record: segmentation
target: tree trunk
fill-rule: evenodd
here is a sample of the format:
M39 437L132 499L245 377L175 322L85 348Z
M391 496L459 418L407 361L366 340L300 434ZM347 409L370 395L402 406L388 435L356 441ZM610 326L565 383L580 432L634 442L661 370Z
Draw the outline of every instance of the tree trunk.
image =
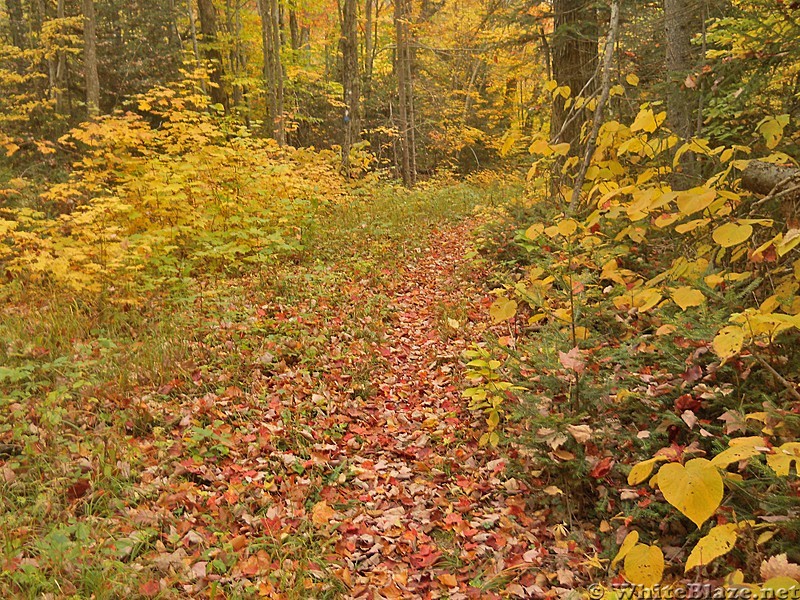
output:
M221 50L216 47L218 36L217 14L212 0L198 0L198 9L200 24L200 29L206 48L204 52L205 58L211 62L211 70L209 74L210 85L209 93L213 103L221 105L227 114L229 107L228 98L223 82L223 62Z
M664 0L665 36L665 68L668 74L667 115L667 124L674 133L684 140L691 138L695 133L695 104L690 90L684 84L698 56L691 44L691 38L702 28L702 17L698 16L700 9L696 0ZM676 189L687 189L693 186L698 173L695 154L687 152L682 157L676 172L671 178L672 187Z
M243 75L245 66L245 59L242 49L242 41L241 37L242 31L240 13L240 4L239 0L226 0L226 28L231 41L228 53L229 70L233 80L232 87L232 107L240 107L244 101L244 88L238 80Z
M611 84L611 74L614 52L619 30L619 0L612 0L610 22L604 49L600 88L600 96L593 115L591 131L587 141L583 161L574 183L568 214L573 215L579 207L581 199L581 189L585 181L586 175L597 146L597 137L602 123L605 106L609 99Z
M365 98L369 97L371 89L372 76L374 60L373 51L374 46L372 34L373 26L373 4L374 0L365 0L364 54L364 94Z
M345 104L344 123L344 137L342 147L342 164L345 170L349 169L349 153L353 144L358 141L360 133L360 85L358 51L358 37L357 0L344 0L342 27L342 34L340 40L342 56L342 70L343 100Z
M84 24L84 60L86 91L86 101L88 116L91 118L99 115L100 91L96 46L96 20L94 4L94 0L83 0Z
M299 25L296 13L294 10L290 10L289 15L290 41L291 47L293 51L297 51L300 47L300 32Z
M416 158L413 99L413 75L410 33L410 25L411 13L409 0L395 0L395 8L394 19L396 39L396 54L395 67L398 85L398 120L400 139L401 162L400 166L401 176L405 186L412 187L416 181Z
M776 199L779 195L784 201L800 201L800 169L792 167L781 166L761 161L753 160L748 165L742 175L741 185L744 189L763 195L770 195Z
M553 79L561 86L567 85L570 89L572 98L580 96L588 97L593 91L593 80L598 58L598 30L593 4L583 0L553 0L554 30L551 43ZM582 125L586 120L585 111L580 110L573 112L566 108L566 100L559 95L554 98L551 116L551 137L554 142L567 142L571 144L570 154L575 155L580 154L580 136Z
M281 145L285 145L285 132L283 112L283 69L280 52L281 48L278 0L258 0L258 6L262 24L262 46L264 61L264 74L265 92L267 100L267 121L269 125L274 139Z
M26 39L26 31L22 4L20 0L6 0L6 4L9 20L9 25L11 36L11 40L13 45L19 48L24 48L27 46Z

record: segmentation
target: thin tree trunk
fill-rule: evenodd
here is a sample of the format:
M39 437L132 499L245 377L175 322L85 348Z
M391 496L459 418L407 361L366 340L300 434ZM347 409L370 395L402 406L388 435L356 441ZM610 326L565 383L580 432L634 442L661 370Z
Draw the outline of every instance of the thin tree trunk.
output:
M416 156L414 126L412 63L412 56L410 46L410 2L406 0L395 0L395 8L394 19L396 38L396 71L398 83L398 117L400 134L401 166L401 176L405 185L409 187L415 185L416 175Z
M591 132L588 138L582 165L574 183L569 209L569 214L574 214L580 204L580 193L589 167L596 148L597 138L602 121L604 109L609 99L611 84L611 74L613 63L614 49L618 35L619 23L619 0L612 0L609 28L605 44L601 82L601 95L597 103L594 113Z
M26 48L25 22L21 0L6 0L6 4L9 20L9 25L11 36L11 40L13 45L19 48Z
M374 0L365 0L364 55L364 94L365 98L369 97L371 90L372 77L374 60L373 51L373 39L372 35L373 23L373 4Z
M267 119L273 138L281 145L285 145L285 130L283 116L283 69L281 61L280 48L279 13L277 0L258 0L258 8L262 23L262 47L264 62L264 77L265 93L267 100Z
M297 51L300 47L300 32L299 25L296 13L294 10L290 10L289 13L290 42L292 50Z
M584 0L553 0L554 18L554 31L551 44L553 77L560 86L569 86L573 99L581 94L585 96L592 92L592 80L596 68L598 35L595 14L591 4ZM551 136L554 142L567 142L571 144L570 152L574 155L579 154L581 128L585 120L584 111L571 115L564 98L559 95L554 98L551 116Z
M198 0L198 10L200 22L200 28L206 48L204 53L206 59L211 62L211 70L209 74L210 85L209 93L213 103L221 105L227 114L229 107L229 103L223 80L223 64L222 53L216 46L218 35L217 14L212 0Z
M232 107L238 107L244 102L243 89L240 83L237 82L243 71L243 65L241 49L241 32L240 21L238 16L239 6L239 0L226 0L226 24L227 32L231 39L230 47L228 53L229 70L233 80L232 87Z
M271 8L272 42L273 46L272 50L274 58L273 64L275 71L274 78L276 89L275 138L279 145L285 145L284 102L284 75L281 57L281 46L280 7L279 0L270 0Z
M672 131L682 139L687 140L695 134L695 105L690 90L683 84L696 60L696 54L691 45L691 38L700 30L702 17L698 18L698 8L693 0L664 0L665 37L666 43L665 68L668 74L667 115L667 123ZM686 189L692 187L697 173L696 156L688 151L681 158L677 171L671 178L672 187L676 189Z
M357 0L344 0L341 38L343 99L345 104L344 125L344 138L342 146L342 165L345 170L349 170L349 153L352 146L358 139L360 134L360 85L358 51L358 35Z
M84 24L84 60L86 91L86 101L88 116L91 118L99 115L100 89L98 70L96 46L96 20L94 4L94 0L83 0Z
M187 0L186 4L187 6L187 14L189 22L193 54L194 54L196 66L200 64L200 55L197 35L197 31L194 11L193 4L193 0Z

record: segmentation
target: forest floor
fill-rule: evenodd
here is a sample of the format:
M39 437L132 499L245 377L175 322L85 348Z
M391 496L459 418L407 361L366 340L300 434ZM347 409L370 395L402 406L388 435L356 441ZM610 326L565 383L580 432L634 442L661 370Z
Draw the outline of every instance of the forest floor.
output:
M435 206L428 200L387 217L379 205L329 221L339 231L335 240L320 230L315 255L231 281L207 281L187 309L136 326L142 333L127 341L107 339L87 322L57 339L39 334L38 364L28 388L40 390L40 405L30 409L25 451L3 468L3 552L0 585L13 597L144 597L403 598L540 597L553 586L572 587L567 544L557 542L534 506L523 474L515 475L501 452L478 445L485 427L484 416L470 413L462 396L463 350L480 340L488 325L484 266L467 257L475 222L466 195L456 211L452 197ZM52 377L40 357L54 355L66 338L74 349L71 372L63 363Z

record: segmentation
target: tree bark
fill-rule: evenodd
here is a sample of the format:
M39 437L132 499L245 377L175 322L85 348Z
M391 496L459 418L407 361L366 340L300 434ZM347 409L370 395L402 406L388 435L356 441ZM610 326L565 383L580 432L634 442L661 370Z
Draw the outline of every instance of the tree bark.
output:
M370 95L374 60L373 39L372 35L373 25L373 4L374 0L365 0L364 55L364 92L365 98Z
M24 48L27 46L25 33L26 33L23 9L21 0L6 0L6 4L9 20L9 25L11 36L11 40L13 45L19 48Z
M290 42L292 50L297 51L300 47L300 30L298 21L296 11L290 9L289 14Z
M258 0L258 6L262 24L262 46L264 61L264 76L265 92L267 99L267 121L269 125L274 139L281 145L285 144L283 81L284 75L280 52L281 46L278 0Z
M753 160L748 165L742 175L741 184L743 188L758 194L776 197L780 194L784 201L800 201L800 169L772 164L761 161Z
M342 55L342 70L343 100L345 105L344 122L344 137L342 147L342 165L345 170L349 170L349 153L352 146L358 139L360 134L360 82L358 52L358 39L357 0L344 0L342 26L342 34L340 40L340 44Z
M617 40L619 27L619 0L612 0L610 24L605 43L600 90L601 94L594 112L591 131L587 142L584 156L579 173L574 183L568 214L574 215L580 204L581 189L584 183L588 169L596 149L598 133L602 122L604 110L609 98L611 85L611 74L615 44Z
M209 94L213 103L222 105L226 114L229 109L229 103L223 80L223 62L221 50L216 47L218 36L217 14L212 0L198 0L198 9L200 24L200 30L206 47L204 51L205 57L211 64Z
M100 109L100 86L99 82L98 69L96 45L96 17L95 13L94 0L83 0L84 24L84 64L85 72L87 113L90 118L99 115Z
M593 4L584 0L553 0L554 30L550 46L552 54L551 62L553 78L557 81L559 86L569 86L572 99L578 96L589 96L593 91L593 78L596 68L598 55L598 31ZM584 110L572 114L566 107L566 100L559 95L554 98L551 115L551 139L557 143L571 143L570 154L575 155L580 153L580 135L582 126L586 119Z
M400 137L401 162L400 166L401 174L404 183L408 188L416 183L416 156L414 122L413 93L413 75L410 26L411 12L411 5L409 0L395 0L395 8L394 19L396 39L396 54L395 67L398 85L398 121Z
M689 89L684 84L698 56L691 44L691 38L702 28L702 18L697 0L664 0L665 38L665 66L668 76L667 113L667 124L674 133L685 141L695 135L695 122L696 104ZM676 189L688 189L694 185L698 170L695 154L687 152L681 158L678 171L671 177L672 187Z

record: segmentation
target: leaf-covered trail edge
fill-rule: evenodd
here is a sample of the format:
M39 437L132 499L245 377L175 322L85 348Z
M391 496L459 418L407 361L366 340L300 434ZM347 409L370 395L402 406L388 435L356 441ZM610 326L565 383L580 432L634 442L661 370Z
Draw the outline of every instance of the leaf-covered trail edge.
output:
M531 490L507 470L507 461L494 450L477 446L486 427L481 414L471 414L462 395L463 350L482 337L490 297L481 282L485 274L466 258L473 223L468 220L434 229L426 247L411 247L398 262L345 259L347 276L328 287L309 285L290 299L276 295L239 323L209 323L218 346L194 349L214 361L228 350L241 372L199 369L192 374L195 387L213 376L216 391L182 404L179 427L183 427L183 441L154 457L152 443L141 449L159 462L143 470L144 488L159 489L156 506L131 508L133 522L155 526L169 512L171 546L156 542L152 586L204 595L221 588L270 597L426 598L533 597L545 593L548 579L539 572L553 537L530 506ZM292 334L263 344L252 338L278 327ZM568 570L559 569L558 579L569 578ZM335 272L338 266L329 264L323 271Z

